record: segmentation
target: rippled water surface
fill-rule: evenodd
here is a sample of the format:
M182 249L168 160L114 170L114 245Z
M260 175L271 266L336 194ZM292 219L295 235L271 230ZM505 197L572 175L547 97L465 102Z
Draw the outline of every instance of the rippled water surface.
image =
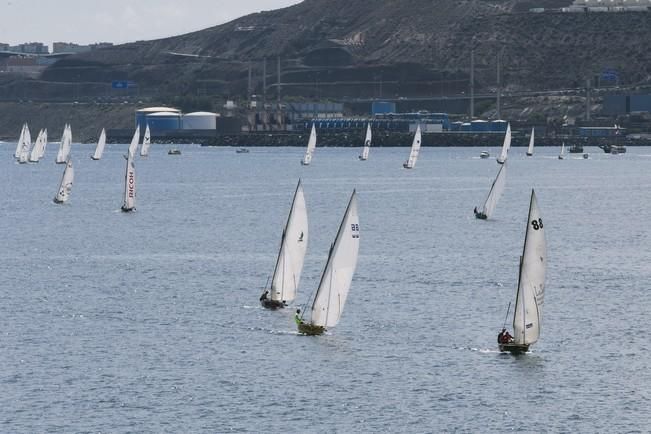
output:
M558 149L542 148L529 160L521 147L512 150L508 165L507 188L492 221L476 221L471 210L483 201L499 165L477 157L481 149L424 148L414 171L401 169L407 148L372 149L369 161L357 162L358 149L318 149L311 167L300 167L301 148L252 149L250 154L236 154L232 148L181 147L183 155L167 156L167 147L154 145L150 158L137 160L138 202L135 214L120 213L126 144L109 146L102 161L90 161L91 145L73 147L76 178L70 203L62 206L51 203L64 166L54 164L55 146L51 144L45 162L19 166L12 161L13 144L1 145L2 243L0 254L0 431L5 432L457 432L612 432L647 431L651 425L651 377L648 328L651 305L651 210L651 148L630 148L626 155L611 156L590 148L591 159L556 159ZM320 338L297 336L292 311L268 312L257 306L259 293L271 273L297 178L303 178L310 223L310 239L298 302L303 305L315 289L352 188L358 191L362 237L358 267L341 323ZM541 340L523 357L497 353L496 336L515 293L531 187L535 187L546 226L549 263Z

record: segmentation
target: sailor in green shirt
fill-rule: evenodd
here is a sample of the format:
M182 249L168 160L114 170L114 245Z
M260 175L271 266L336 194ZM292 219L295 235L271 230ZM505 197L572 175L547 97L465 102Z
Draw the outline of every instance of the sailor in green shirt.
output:
M297 325L301 325L303 322L300 317L300 309L297 309L296 312L294 319Z

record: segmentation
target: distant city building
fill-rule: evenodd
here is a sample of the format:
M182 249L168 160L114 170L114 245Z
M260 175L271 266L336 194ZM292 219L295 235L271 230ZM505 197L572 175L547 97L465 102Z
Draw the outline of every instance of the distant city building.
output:
M575 0L571 6L561 9L565 12L619 12L642 11L647 11L651 9L651 0Z
M103 48L109 47L113 46L113 43L105 42L101 42L93 44L87 45L82 45L74 43L66 42L53 42L53 54L70 53L81 53Z
M9 51L10 45L8 44L0 43L0 51Z
M49 50L47 46L40 42L31 42L27 43L21 44L14 46L9 46L7 51L18 53L26 54L45 55L49 54Z

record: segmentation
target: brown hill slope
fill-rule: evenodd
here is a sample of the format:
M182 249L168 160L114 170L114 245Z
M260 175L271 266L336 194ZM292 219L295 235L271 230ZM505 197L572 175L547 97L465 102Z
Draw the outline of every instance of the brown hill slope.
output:
M128 44L74 56L60 61L43 74L42 81L87 83L87 89L94 89L93 84L119 79L136 80L143 95L188 94L242 96L246 94L248 70L252 64L255 93L262 93L262 59L267 57L267 92L274 92L276 55L282 57L283 93L310 97L356 97L401 96L457 93L467 89L470 52L474 46L477 69L476 78L479 91L495 87L497 55L503 53L504 82L509 88L530 90L575 87L606 68L617 70L623 84L649 82L651 75L651 13L528 13L530 7L558 7L568 5L571 0L381 0L306 0L293 7L250 15L220 26L172 38Z

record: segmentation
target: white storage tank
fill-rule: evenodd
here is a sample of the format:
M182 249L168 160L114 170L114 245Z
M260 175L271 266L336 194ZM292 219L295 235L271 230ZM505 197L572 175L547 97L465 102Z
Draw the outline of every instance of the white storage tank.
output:
M156 113L168 113L180 115L180 110L172 108L166 107L150 107L137 110L135 116L135 120L136 126L140 126L142 132L146 127L146 120L147 116Z
M171 131L181 129L181 114L167 111L165 112L160 112L148 114L145 121L146 125L149 125L151 132Z
M216 130L216 119L219 115L215 113L207 112L195 112L193 113L188 113L183 116L182 128L186 130Z

